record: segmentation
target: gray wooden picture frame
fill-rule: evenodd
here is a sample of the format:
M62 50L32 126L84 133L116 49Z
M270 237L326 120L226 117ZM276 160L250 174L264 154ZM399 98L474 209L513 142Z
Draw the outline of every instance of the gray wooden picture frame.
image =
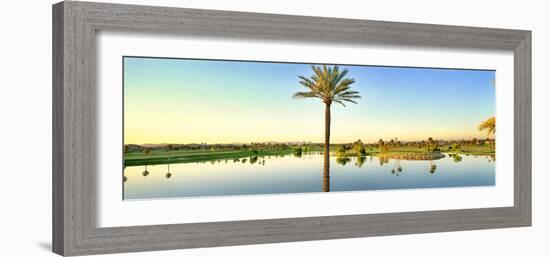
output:
M79 255L252 244L405 234L527 226L531 225L531 31L419 24L392 22L219 11L100 3L66 1L53 5L53 251L61 255ZM97 158L96 135L97 96L96 91L96 33L100 30L160 33L200 36L229 37L247 39L342 43L353 44L374 44L513 51L514 59L514 207L508 207L374 214L199 223L104 228L96 225Z

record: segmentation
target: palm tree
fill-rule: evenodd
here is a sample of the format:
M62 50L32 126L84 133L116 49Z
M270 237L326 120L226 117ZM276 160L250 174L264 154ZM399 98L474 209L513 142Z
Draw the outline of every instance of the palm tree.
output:
M495 116L493 116L484 121L478 126L478 130L480 131L487 130L488 137L490 135L494 135L496 132L496 121ZM496 86L496 80L494 77L491 81L491 85Z
M325 105L325 133L324 156L324 174L323 178L324 184L324 191L328 192L330 187L329 184L329 166L330 144L331 103L338 103L345 106L344 102L356 103L354 99L360 98L357 91L351 91L351 85L356 81L351 78L345 78L348 72L347 68L341 71L338 66L327 67L326 65L318 66L312 65L313 74L308 78L304 76L299 76L299 83L308 89L307 91L294 93L293 97L298 99L311 98L319 98Z
M478 126L478 130L481 131L486 130L488 135L494 135L496 132L496 120L494 116L491 117L484 121ZM494 148L494 145L492 144L489 145L491 146L489 147Z
M478 126L478 130L480 131L487 130L487 134L490 135L494 135L496 131L496 120L494 116L493 116L484 121Z

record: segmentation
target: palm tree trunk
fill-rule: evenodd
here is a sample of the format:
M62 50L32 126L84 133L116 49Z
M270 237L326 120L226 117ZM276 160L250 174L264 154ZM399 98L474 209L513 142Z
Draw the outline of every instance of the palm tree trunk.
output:
M325 107L325 139L324 160L324 164L323 185L323 191L325 192L329 192L330 190L330 135L330 127L331 119L330 104L326 104Z

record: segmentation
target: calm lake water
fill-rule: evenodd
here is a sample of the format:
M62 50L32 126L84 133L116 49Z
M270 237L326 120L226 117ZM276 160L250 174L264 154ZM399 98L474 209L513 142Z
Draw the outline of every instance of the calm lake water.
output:
M291 155L275 157L260 157L255 160L248 158L241 158L238 162L221 160L213 162L152 165L147 166L148 176L142 176L146 166L126 167L124 172L127 180L124 184L124 199L139 199L185 197L262 194L322 192L324 183L323 178L323 156L317 153L296 157ZM460 157L449 156L439 160L431 161L382 160L377 157L351 157L346 160L331 157L330 172L330 191L380 190L448 187L495 186L495 162L490 156L472 156L460 155ZM170 174L167 178L168 169Z

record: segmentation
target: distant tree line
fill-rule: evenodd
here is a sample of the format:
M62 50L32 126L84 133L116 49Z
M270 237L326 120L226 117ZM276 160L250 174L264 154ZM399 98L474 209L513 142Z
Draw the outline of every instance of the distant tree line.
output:
M369 151L387 152L393 148L406 147L414 147L430 151L451 150L454 146L478 146L487 144L494 146L495 140L490 138L482 139L475 138L468 140L464 139L456 140L438 140L430 137L426 140L408 141L401 141L396 138L392 138L388 140L379 139L376 143L371 143L365 144L359 139L351 143L330 144L332 150L340 154L353 152L359 155L365 155ZM145 149L159 151L208 151L241 150L248 150L257 152L263 150L294 150L299 147L301 151L309 151L324 147L324 143L300 142L295 142L279 143L275 142L257 143L254 142L246 144L211 144L203 143L146 145L130 144L124 145L124 153L143 152ZM448 146L450 149L440 149L443 145Z

